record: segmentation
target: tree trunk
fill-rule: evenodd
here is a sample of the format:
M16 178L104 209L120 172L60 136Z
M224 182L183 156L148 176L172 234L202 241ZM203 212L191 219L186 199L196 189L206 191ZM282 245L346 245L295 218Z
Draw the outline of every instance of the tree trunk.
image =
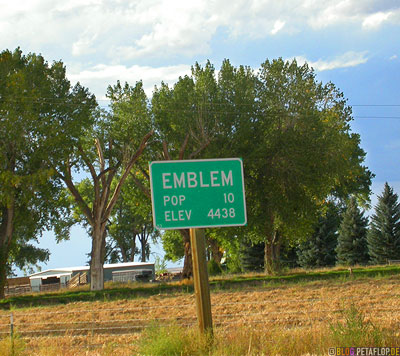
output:
M265 273L270 274L274 274L280 270L280 250L281 244L278 232L274 231L270 237L267 237L267 241L265 242L264 257L264 267Z
M184 264L183 268L182 277L185 279L190 279L193 275L192 257L191 253L190 236L190 230L186 229L182 230L179 230L182 236L184 245Z
M149 236L147 233L147 231L146 226L144 226L141 231L138 235L139 240L141 248L140 255L141 253L141 262L146 262L148 256L147 254L148 242Z
M134 262L135 255L136 249L136 235L137 235L135 231L131 233L133 234L133 236L131 246L131 253L130 262Z
M218 243L215 239L211 238L208 238L208 241L210 246L211 252L211 256L213 260L219 264L221 264L221 260L223 255L223 249L222 251Z
M14 201L12 201L8 207L3 207L2 212L2 219L0 225L0 299L4 299L4 288L6 283L7 277L7 266L9 254L10 247L13 233L14 205Z
M147 238L144 236L142 236L141 240L140 238L141 246L141 262L146 262L147 258L146 252L147 242Z
M4 299L5 297L5 293L4 291L7 279L7 268L8 254L8 250L7 252L5 248L3 251L3 246L0 246L1 250L0 251L0 299Z
M100 174L96 173L95 165L90 159L82 147L78 145L78 149L81 158L85 163L91 174L93 180L94 194L93 208L90 208L73 182L71 173L73 165L68 160L66 163L66 174L58 173L60 178L64 181L75 200L77 204L82 210L92 228L92 246L90 267L91 285L91 290L101 290L104 286L104 279L103 266L105 258L105 249L106 225L119 196L123 185L132 167L142 154L150 137L154 134L151 130L142 140L137 151L133 153L127 161L127 163L120 176L114 189L112 189L112 183L122 162L117 163L113 166L106 167L106 162L101 143L99 139L94 140L97 152ZM114 159L108 158L110 164ZM112 141L108 144L112 148Z
M92 246L90 268L90 289L93 291L101 290L104 289L104 270L103 270L105 250L105 226L102 226L99 222L93 227L92 238Z

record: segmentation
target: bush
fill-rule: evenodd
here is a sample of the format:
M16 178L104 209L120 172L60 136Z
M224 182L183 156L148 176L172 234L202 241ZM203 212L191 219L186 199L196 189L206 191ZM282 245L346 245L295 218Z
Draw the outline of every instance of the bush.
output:
M202 338L198 333L180 326L176 325L161 326L156 324L153 324L143 332L143 334L139 342L139 355L164 356L192 356L208 354L207 350L208 346L207 338Z
M0 355L3 356L21 356L25 355L25 343L18 337L14 337L12 340L8 337L4 339L0 339Z
M365 321L364 315L360 312L357 309L353 304L351 307L343 312L344 320L343 322L338 322L329 326L333 343L337 345L350 345L356 347L377 347L384 346L385 336L383 331L379 328L375 326L369 321Z
M222 269L220 265L215 260L211 259L207 264L208 273L211 277L212 276L218 275L222 273Z

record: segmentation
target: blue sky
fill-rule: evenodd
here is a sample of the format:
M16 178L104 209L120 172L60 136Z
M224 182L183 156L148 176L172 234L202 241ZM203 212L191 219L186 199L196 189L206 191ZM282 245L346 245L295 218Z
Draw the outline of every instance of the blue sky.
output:
M152 88L164 81L172 84L182 75L190 73L190 66L195 62L204 63L208 59L218 68L225 57L235 65L250 65L255 71L264 60L280 57L287 59L296 58L299 63L306 61L316 70L318 80L324 82L331 81L342 90L353 110L354 118L352 129L361 135L362 146L367 153L366 164L376 176L373 182L373 205L386 180L400 194L400 3L396 0L216 0L181 0L102 1L98 0L24 0L12 2L0 0L0 49L13 49L20 45L23 52L41 53L48 61L61 60L66 64L68 77L73 82L79 81L103 101L108 85L120 80L133 84L142 79L147 92L151 96ZM46 233L39 246L51 249L52 255L46 268L85 264L90 247L90 239L79 227L73 229L71 241L55 244L52 233Z

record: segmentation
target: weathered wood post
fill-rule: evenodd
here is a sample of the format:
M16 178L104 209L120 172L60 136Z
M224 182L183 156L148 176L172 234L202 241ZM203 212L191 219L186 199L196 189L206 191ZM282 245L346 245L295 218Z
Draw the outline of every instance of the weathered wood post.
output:
M192 228L190 231L190 239L192 252L193 272L196 305L199 328L201 333L212 333L212 317L209 284L208 275L205 252L205 236L204 229L198 229Z

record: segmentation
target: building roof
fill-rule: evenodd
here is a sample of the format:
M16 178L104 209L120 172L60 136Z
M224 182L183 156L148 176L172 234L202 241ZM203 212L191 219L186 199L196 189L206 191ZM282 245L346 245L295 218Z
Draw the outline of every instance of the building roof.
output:
M28 277L31 279L38 279L40 278L45 279L51 277L59 277L63 276L70 275L74 272L85 271L89 271L90 266L79 266L75 267L71 267L51 269L46 270L32 274ZM154 265L154 262L129 262L127 263L104 264L104 269L119 268L133 267L142 266L150 266Z

